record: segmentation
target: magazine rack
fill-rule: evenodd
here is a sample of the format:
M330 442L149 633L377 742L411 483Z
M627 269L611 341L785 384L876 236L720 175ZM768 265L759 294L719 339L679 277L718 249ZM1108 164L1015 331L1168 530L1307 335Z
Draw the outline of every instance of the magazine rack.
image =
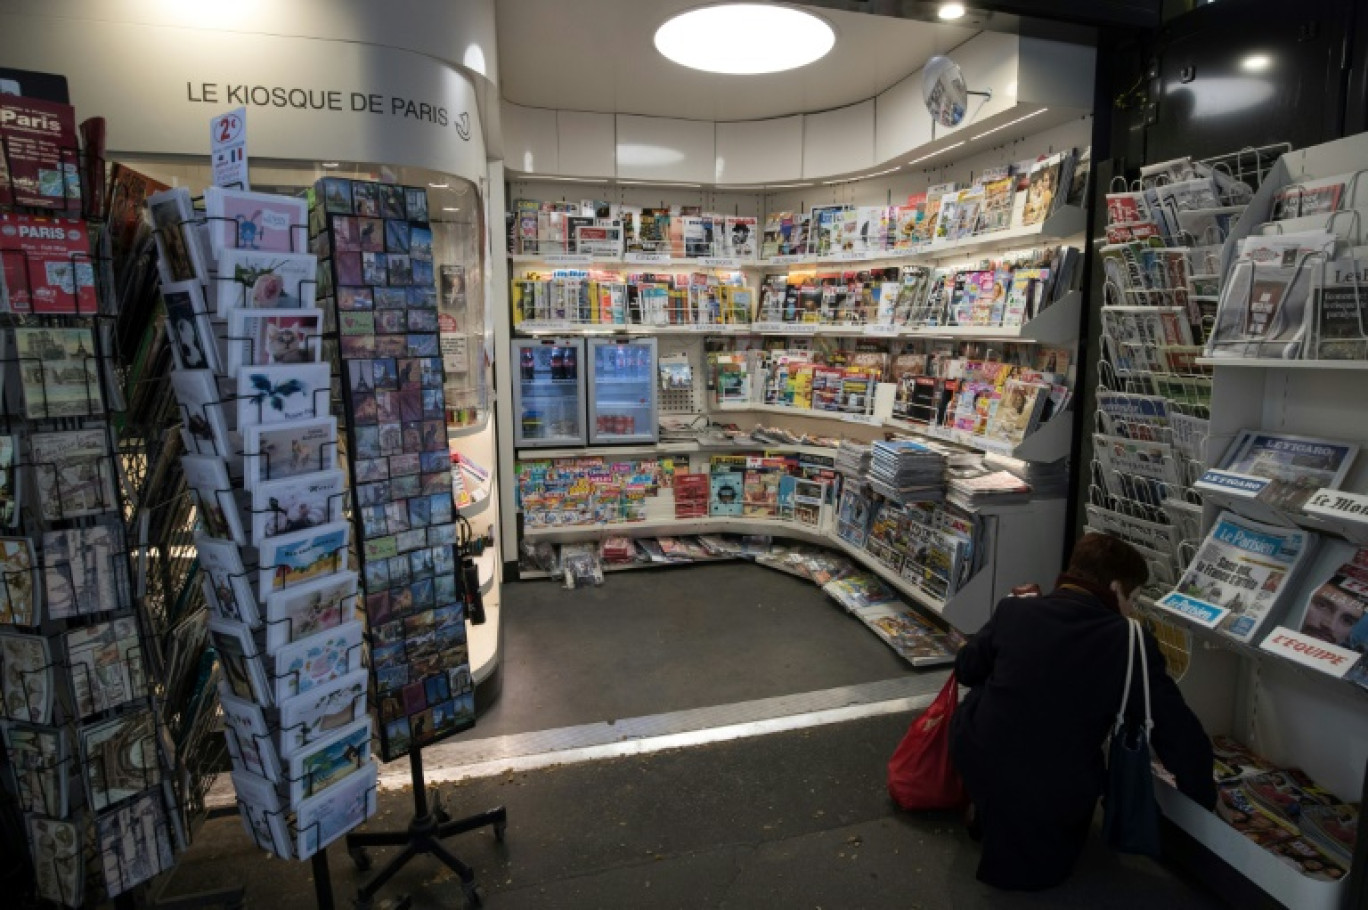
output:
M430 854L459 877L468 908L479 908L483 902L472 869L446 849L441 841L459 834L485 827L492 827L496 840L503 842L507 825L506 808L500 807L460 819L450 819L437 798L430 806L422 761L422 747L415 744L409 753L409 759L414 799L414 816L407 829L400 831L349 833L346 838L347 849L358 869L364 872L372 867L367 847L404 847L403 851L391 860L365 884L358 889L355 905L358 910L369 910L378 891L411 860L422 854ZM404 898L400 906L408 907L408 899Z

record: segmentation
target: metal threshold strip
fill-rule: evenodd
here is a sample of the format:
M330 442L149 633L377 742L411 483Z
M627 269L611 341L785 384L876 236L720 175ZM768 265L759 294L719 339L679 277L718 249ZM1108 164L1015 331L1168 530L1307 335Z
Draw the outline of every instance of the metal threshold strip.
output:
M428 783L450 782L572 763L627 756L714 743L926 708L944 685L948 670L938 670L883 681L742 702L534 732L450 741L424 749L424 771ZM384 790L412 785L408 762L403 759L381 766L379 785ZM236 800L229 776L221 774L205 798L208 806L230 805Z

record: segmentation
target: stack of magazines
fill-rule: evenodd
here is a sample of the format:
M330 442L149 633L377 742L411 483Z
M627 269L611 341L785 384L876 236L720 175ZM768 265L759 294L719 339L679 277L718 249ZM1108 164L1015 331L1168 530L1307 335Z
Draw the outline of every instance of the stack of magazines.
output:
M945 493L945 458L942 452L922 443L911 440L897 440L886 442L873 442L868 477L874 490L884 496L899 502L926 502L943 500Z
M967 478L954 478L949 485L949 500L955 504L971 509L987 505L996 505L1030 501L1032 490L1031 486L1012 473L1004 470Z
M848 440L842 440L837 450L834 467L839 472L849 477L862 479L866 476L871 464L871 446Z
M1067 495L1069 479L1068 461L1064 458L1054 462L1033 462L995 454L988 454L983 459L983 465L991 470L1008 471L1030 486L1034 498L1059 498Z

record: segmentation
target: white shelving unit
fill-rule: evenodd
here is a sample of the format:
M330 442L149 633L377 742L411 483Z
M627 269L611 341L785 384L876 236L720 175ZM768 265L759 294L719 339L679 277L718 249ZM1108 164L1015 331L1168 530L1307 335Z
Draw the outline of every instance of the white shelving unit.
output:
M1311 777L1346 801L1357 802L1361 797L1368 757L1368 693L1352 683L1300 665L1253 644L1243 644L1173 616L1197 641L1189 671L1180 684L1210 733L1229 733L1280 765L1303 768ZM1355 442L1364 448L1341 488L1348 492L1368 493L1368 420L1364 420L1364 395L1356 374L1368 369L1368 362L1287 360L1214 357L1198 361L1212 372L1211 423L1206 463L1215 465L1240 430L1253 428ZM1306 877L1162 784L1158 791L1165 815L1286 907L1311 910L1335 910L1343 906L1348 880L1325 882ZM1269 174L1226 244L1225 262L1228 268L1236 240L1251 233L1269 216L1273 194L1287 184L1359 170L1368 158L1368 137L1363 135L1284 155ZM1326 579L1308 571L1298 579L1281 615L1273 614L1259 634L1260 642L1278 625L1299 626L1307 596ZM1326 535L1331 524L1287 515L1285 523L1299 523ZM1208 495L1205 510L1207 527L1215 519L1222 497Z
M880 385L869 414L850 414L796 409L757 402L714 403L704 391L706 341L749 336L816 336L876 339L894 344L921 338L1070 346L1077 343L1084 301L1081 292L1066 293L1023 326L904 326L767 323L656 326L591 324L565 320L509 325L511 336L658 336L661 353L686 353L694 366L693 410L662 412L686 420L693 415L748 430L748 421L812 435L870 441L892 434L929 436L973 449L1044 461L1067 457L1072 443L1072 413L1060 414L1015 448L947 433L935 433L892 419L893 384ZM826 546L844 553L884 579L910 601L970 633L985 622L998 599L1026 580L1049 585L1061 564L1067 510L1064 499L1034 501L1024 506L982 512L991 549L976 576L946 602L930 596L866 553L841 541L833 534L789 522L717 517L675 520L667 495L648 500L647 521L521 529L525 539L554 543L600 540L609 535L643 536L722 533L767 535ZM1086 212L1065 205L1042 223L899 251L823 256L788 256L749 261L722 259L673 259L659 255L610 257L544 254L513 255L506 259L516 276L559 268L640 271L728 270L740 273L755 292L753 317L759 314L759 285L764 275L798 269L838 270L900 265L971 265L991 252L1011 253L1063 242L1082 249ZM739 445L705 439L698 441L537 449L506 444L500 474L511 484L517 461L588 457L621 458L668 457L688 461L691 471L706 471L708 455L732 453L788 453L835 457L833 448L750 443ZM820 204L874 205L923 188L877 179L813 191L765 194L664 191L676 202L763 219L767 212L804 210ZM1086 144L1085 122L1042 137L1041 147ZM655 190L613 189L626 205L665 205ZM503 501L505 551L511 554L517 545L510 491ZM523 198L563 198L564 187L532 188L533 177ZM1020 159L1022 148L988 162L974 162L974 167ZM516 363L504 381L512 383Z
M1062 559L1062 536L1048 541L1034 529L1064 520L1066 500L1058 499L980 509L977 513L990 523L985 539L991 552L979 572L947 600L937 598L902 578L870 554L829 533L790 521L716 516L689 519L655 518L640 521L523 529L526 539L558 543L597 541L616 535L635 537L681 534L694 535L726 533L769 536L829 547L843 552L918 605L944 618L962 631L974 632L986 622L995 603L1010 592L1010 587L1031 579L1048 584ZM1042 567L1050 577L1042 577Z

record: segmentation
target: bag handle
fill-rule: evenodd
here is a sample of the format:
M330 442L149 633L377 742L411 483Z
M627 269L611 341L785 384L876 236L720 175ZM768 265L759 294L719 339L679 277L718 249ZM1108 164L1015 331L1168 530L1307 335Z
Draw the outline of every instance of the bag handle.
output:
M1133 619L1128 619L1128 663L1122 698L1116 721L1117 729L1123 724L1135 667L1135 654L1138 649L1140 655L1145 711L1145 726L1147 735L1153 728L1150 684L1148 674L1147 656L1143 642L1143 634L1138 622Z

